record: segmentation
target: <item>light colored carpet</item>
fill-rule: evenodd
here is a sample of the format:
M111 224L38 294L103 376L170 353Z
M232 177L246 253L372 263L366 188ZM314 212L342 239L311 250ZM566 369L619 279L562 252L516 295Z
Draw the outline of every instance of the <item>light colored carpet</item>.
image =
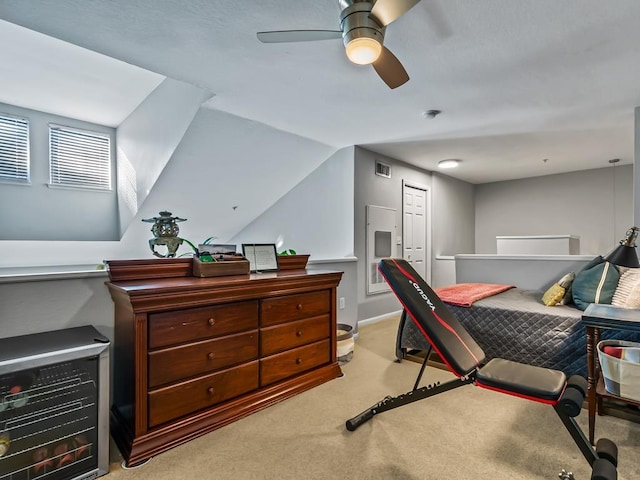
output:
M411 390L420 365L409 361L394 363L394 348L397 320L386 320L361 327L352 361L343 366L344 376L161 454L140 467L125 470L120 467L121 458L115 446L111 447L111 470L105 480L202 478L220 480L379 479L544 480L556 479L561 468L573 471L577 480L589 480L589 466L551 407L482 389L469 385L378 415L354 432L345 431L345 421L388 395L397 395ZM610 416L597 417L596 437L609 437L619 446L619 479L627 480L640 479L640 425ZM452 379L450 373L427 366L422 384ZM587 415L584 409L578 421L586 432Z

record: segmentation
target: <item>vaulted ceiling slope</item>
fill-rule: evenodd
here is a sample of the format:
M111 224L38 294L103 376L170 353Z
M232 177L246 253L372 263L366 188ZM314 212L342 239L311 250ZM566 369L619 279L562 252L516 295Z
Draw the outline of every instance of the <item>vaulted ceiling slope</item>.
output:
M297 29L339 29L339 0L254 1L212 0L5 0L0 3L0 18L159 74L205 88L217 94L208 106L337 147L357 144L432 171L442 158L462 158L461 167L446 174L474 183L479 183L605 167L611 158L621 158L620 164L633 163L634 108L640 105L640 3L636 0L480 0L423 0L387 28L384 44L399 58L410 76L409 82L391 91L370 67L349 63L341 40L292 43L262 44L256 37L257 31ZM435 119L423 114L431 108L443 111Z

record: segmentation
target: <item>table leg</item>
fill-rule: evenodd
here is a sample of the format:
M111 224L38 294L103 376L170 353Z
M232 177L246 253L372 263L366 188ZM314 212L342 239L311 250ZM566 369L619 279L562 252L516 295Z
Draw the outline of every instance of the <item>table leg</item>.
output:
M596 382L595 347L596 327L587 327L587 366L588 376L587 380L588 384L588 390L587 394L588 398L589 440L592 445L594 444L595 423L596 409Z
M598 415L603 415L603 397L598 395L597 394L597 385L599 381L601 374L601 368L597 351L597 346L601 339L601 332L600 328L594 327L594 341L593 345L594 351L594 368L595 376L594 374L596 389L596 411Z

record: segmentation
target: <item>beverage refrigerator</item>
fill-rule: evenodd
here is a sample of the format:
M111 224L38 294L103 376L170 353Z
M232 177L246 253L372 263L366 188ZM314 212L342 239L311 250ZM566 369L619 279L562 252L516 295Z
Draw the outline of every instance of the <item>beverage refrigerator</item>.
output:
M0 339L0 480L31 480L35 479L60 480L75 480L96 478L108 472L109 460L108 406L109 402L109 340L90 325L53 331Z

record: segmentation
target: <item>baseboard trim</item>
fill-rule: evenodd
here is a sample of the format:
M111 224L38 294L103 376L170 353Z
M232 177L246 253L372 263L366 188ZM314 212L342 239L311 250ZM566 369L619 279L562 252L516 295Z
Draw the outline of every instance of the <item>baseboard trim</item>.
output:
M402 313L402 309L397 311L391 312L383 315L372 317L358 321L358 327L362 326L376 323L381 321L388 320L393 318L397 318Z

